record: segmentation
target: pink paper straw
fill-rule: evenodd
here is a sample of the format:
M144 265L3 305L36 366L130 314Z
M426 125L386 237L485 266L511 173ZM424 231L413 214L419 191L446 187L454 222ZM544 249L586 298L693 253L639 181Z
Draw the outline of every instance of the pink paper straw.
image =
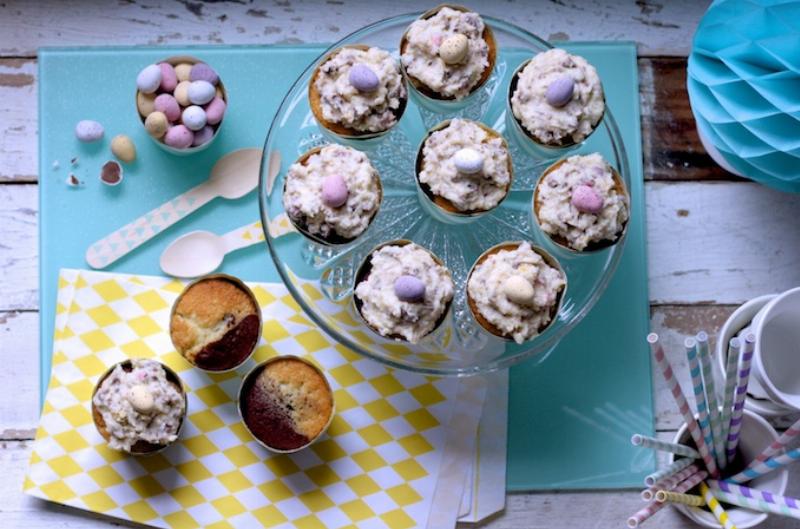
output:
M708 405L706 399L697 345L696 341L692 338L686 338L684 344L689 365L692 386L697 407L698 415L697 423L699 423L704 440L710 450L712 456L716 461L716 453L714 449L714 440L710 423Z
M752 468L747 469L726 479L728 481L735 483L743 483L784 467L800 459L800 448L796 448L768 459L756 465Z
M651 487L642 491L641 496L644 501L649 501L654 499L656 492L660 490L671 490L679 484L699 471L699 467L695 464L694 464L672 476L668 476L657 482Z
M791 426L775 441L771 444L758 455L754 459L746 468L750 469L770 458L779 452L781 452L786 449L788 444L792 442L794 438L800 435L800 419Z
M665 356L663 348L658 341L658 334L652 333L646 337L652 352L658 364L662 374L685 421L688 429L706 466L710 475L715 478L719 476L718 468L701 433L700 428L691 411L684 395L668 361Z
M635 513L628 519L627 524L631 529L638 527L643 522L648 519L665 506L668 502L656 502L654 501ZM708 472L700 470L673 488L673 492L684 493L691 489L708 476Z
M755 336L750 332L745 338L744 346L741 357L741 364L737 381L736 392L734 401L734 405L729 425L726 450L728 462L733 461L737 451L745 401L751 368L751 364L754 348Z

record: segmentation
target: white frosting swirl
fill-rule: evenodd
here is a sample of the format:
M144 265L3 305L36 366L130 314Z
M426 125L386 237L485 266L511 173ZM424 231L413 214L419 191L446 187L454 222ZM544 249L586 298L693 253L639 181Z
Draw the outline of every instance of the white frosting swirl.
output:
M405 36L406 46L401 58L407 73L436 93L448 98L462 99L467 96L478 83L489 64L489 47L483 36L485 25L478 13L458 11L448 7L442 7L433 17L417 20L410 25ZM439 55L439 49L443 41L454 34L461 34L468 38L468 49L465 60L457 64L447 64Z
M355 296L362 302L361 313L370 326L380 334L387 337L398 335L412 343L416 343L433 330L446 311L454 293L454 284L447 269L435 261L427 250L412 243L403 246L391 245L383 247L371 254L371 270L367 278L356 285ZM395 280L402 275L411 275L423 281L426 285L424 299L420 302L403 302L397 297L394 287Z
M290 218L310 233L325 238L334 233L346 239L354 238L361 234L368 226L380 204L379 176L365 154L350 147L335 144L325 146L317 153L310 156L305 163L293 163L287 173L283 201L284 208ZM324 203L322 199L322 186L326 176L339 174L347 184L348 193L347 200L342 206L334 208Z
M578 155L569 157L559 166L545 175L538 184L537 200L539 205L537 217L542 230L551 235L559 236L565 239L570 247L580 252L592 243L615 240L622 231L629 217L629 208L628 197L617 189L611 168L599 153L588 155ZM595 214L580 211L572 203L573 190L579 185L590 185L603 200L602 212Z
M405 84L398 64L387 51L373 47L365 51L354 48L343 48L321 66L313 84L320 94L322 114L325 120L342 125L350 129L363 132L382 132L392 127L398 119L397 112L407 95ZM379 82L378 88L370 92L360 92L350 83L349 74L352 66L359 63L367 66L377 75Z
M509 170L509 153L501 137L491 136L481 127L473 122L454 118L446 128L433 132L426 140L423 147L422 169L419 174L420 182L428 185L433 193L450 201L459 211L485 211L497 206L506 195L511 181L511 174ZM458 170L454 160L456 153L463 148L474 149L483 157L483 165L480 171L469 174Z
M185 402L182 394L174 384L167 380L165 371L161 364L153 360L133 359L131 372L125 371L120 364L105 378L93 397L93 404L101 414L110 438L108 443L111 448L128 451L138 441L145 441L158 445L164 445L172 442L176 439L184 411ZM152 396L152 412L145 414L141 413L135 409L131 402L131 389L135 386L142 386L144 390Z
M552 321L551 313L558 301L558 295L566 283L561 271L549 265L539 254L534 251L527 241L514 250L501 250L489 256L481 263L476 265L468 281L468 294L481 316L501 331L504 335L512 337L518 344L539 334ZM511 276L518 276L533 285L534 295L530 304L519 304L510 300L505 293L504 284Z
M572 55L561 49L553 49L535 55L519 74L516 89L511 98L511 105L514 116L529 133L539 142L545 145L559 145L582 142L594 129L604 114L605 104L602 85L595 68L580 56ZM563 76L570 76L574 82L573 98L563 107L554 107L546 101L546 92L551 83Z

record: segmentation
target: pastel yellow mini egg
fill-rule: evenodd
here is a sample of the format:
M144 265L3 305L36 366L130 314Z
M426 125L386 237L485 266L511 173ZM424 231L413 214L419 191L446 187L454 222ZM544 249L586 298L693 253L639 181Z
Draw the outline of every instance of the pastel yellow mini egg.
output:
M121 134L114 137L111 142L111 151L119 160L126 163L130 163L134 161L136 157L136 148L131 138L126 135Z
M155 93L151 94L145 94L137 90L136 102L138 111L141 116L145 118L151 113L155 110L154 102L156 95Z
M174 67L174 68L178 81L186 81L190 80L190 75L192 64L186 63L180 63Z
M506 279L502 286L503 292L511 302L521 305L529 305L533 303L535 293L533 287L530 282L523 277L518 275L512 275Z
M140 413L145 414L151 413L155 407L155 402L153 394L146 386L140 385L134 385L129 389L128 399L134 409Z
M145 121L145 128L152 137L159 139L164 136L169 126L169 121L164 113L156 111L148 115Z
M466 57L469 48L467 36L457 33L446 38L442 43L439 49L439 55L446 64L457 64L463 62Z
M188 94L188 90L191 83L190 81L180 81L176 87L173 95L179 104L184 107L191 105Z

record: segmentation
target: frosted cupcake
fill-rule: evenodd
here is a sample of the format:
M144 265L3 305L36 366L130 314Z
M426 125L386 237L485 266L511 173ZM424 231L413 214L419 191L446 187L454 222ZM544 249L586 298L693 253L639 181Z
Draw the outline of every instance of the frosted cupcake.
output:
M629 196L620 175L597 153L588 155L576 155L557 162L545 171L536 186L533 198L534 214L541 229L557 244L578 252L602 249L616 243L623 233L629 219Z
M357 272L354 293L354 301L357 310L369 327L384 337L416 343L436 329L445 318L454 294L454 284L449 272L439 259L426 249L414 243L401 240L386 243L371 252Z
M261 444L270 450L281 453L291 453L309 446L325 432L334 415L334 401L331 387L319 368L304 359L292 356L278 356L257 366L245 377L240 391L239 410L246 427Z
M366 154L350 147L333 144L313 149L302 155L297 162L290 166L286 176L282 198L284 209L293 225L303 234L323 244L342 244L350 242L363 233L377 214L382 198L382 189L379 176Z
M524 134L537 144L548 147L564 147L580 143L593 132L602 118L605 110L605 102L602 84L595 68L581 57L556 48L538 54L519 67L512 78L509 90L509 99L513 117Z
M117 364L102 376L95 387L92 398L92 414L95 427L111 448L135 455L151 454L165 448L177 440L186 414L186 396L180 380L172 370L159 362L147 359L132 359Z
M311 77L309 84L309 100L312 111L320 125L334 134L348 138L365 138L377 136L391 129L400 119L405 109L407 101L406 85L397 62L388 52L379 48L360 45L353 45L336 49L324 58Z
M460 101L476 91L488 80L495 66L497 47L491 30L478 14L460 6L443 5L427 12L409 26L401 40L400 49L402 67L412 86L419 92L432 99Z
M507 144L500 134L479 122L454 118L434 128L422 144L417 157L417 178L423 192L439 207L448 212L464 215L472 215L489 211L501 203L510 189L513 176L513 167Z
M467 299L471 312L480 325L493 334L502 338L511 339L520 344L537 336L551 324L557 314L566 286L566 277L555 259L542 250L531 246L529 242L509 242L492 247L479 257L470 273L467 283Z

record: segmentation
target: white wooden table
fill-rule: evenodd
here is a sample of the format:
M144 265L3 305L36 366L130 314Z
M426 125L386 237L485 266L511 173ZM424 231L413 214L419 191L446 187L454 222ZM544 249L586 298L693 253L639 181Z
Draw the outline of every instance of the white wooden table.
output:
M652 327L677 351L684 334L704 329L713 335L736 305L757 295L779 291L800 284L800 197L782 194L735 178L714 166L698 143L685 94L685 62L692 36L706 5L692 0L661 2L654 0L555 0L535 2L497 1L472 6L485 14L509 19L546 38L561 40L631 40L638 43L646 190ZM109 520L24 497L20 490L38 417L38 392L37 119L36 51L39 46L226 43L247 44L331 42L365 24L384 17L433 6L437 2L373 0L369 2L276 0L270 2L121 0L117 3L33 1L0 1L0 362L0 528L91 528L109 525ZM512 494L505 511L485 525L492 528L621 528L627 516L641 506L637 491ZM656 376L657 431L669 439L681 420L664 386ZM672 509L664 509L648 526L669 529L692 526ZM774 518L764 526L770 528L798 527L798 521ZM790 492L800 496L800 468L790 482Z

